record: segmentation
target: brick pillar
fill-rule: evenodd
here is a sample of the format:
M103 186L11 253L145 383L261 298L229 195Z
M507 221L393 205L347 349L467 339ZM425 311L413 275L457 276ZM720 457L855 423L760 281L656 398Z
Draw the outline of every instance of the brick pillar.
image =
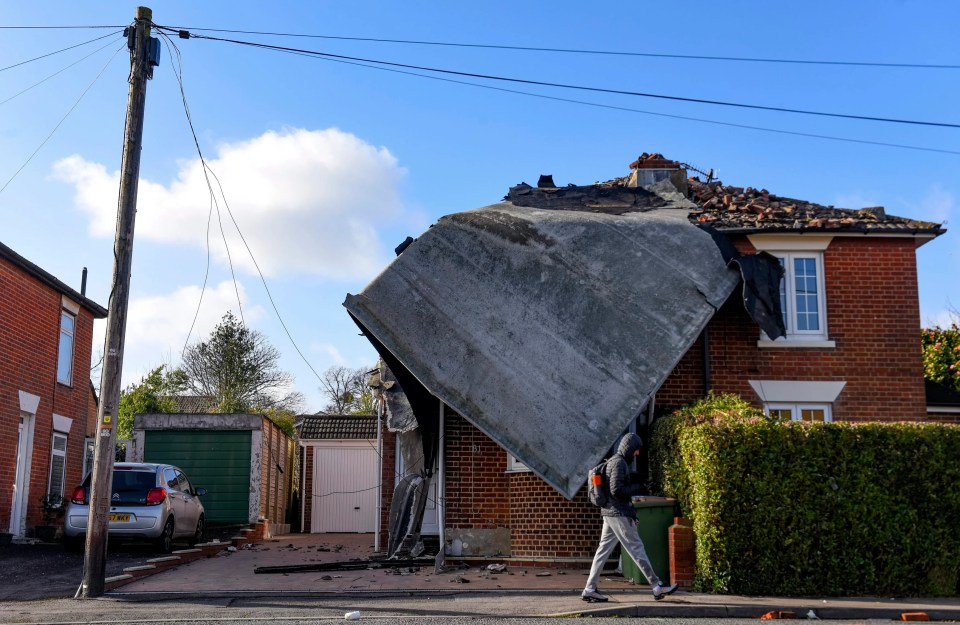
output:
M674 523L668 530L669 557L671 576L671 583L678 584L681 589L688 590L692 588L694 578L695 562L695 538L691 520L686 518L674 517Z

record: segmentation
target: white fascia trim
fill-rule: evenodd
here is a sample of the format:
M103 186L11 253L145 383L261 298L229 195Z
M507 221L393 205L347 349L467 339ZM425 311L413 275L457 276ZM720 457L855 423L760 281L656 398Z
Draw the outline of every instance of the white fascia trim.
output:
M763 402L788 403L806 402L811 403L833 403L846 385L846 381L797 381L749 380L750 385Z
M80 311L80 305L71 299L64 295L62 295L62 308L70 312L75 316L78 316Z
M20 411L31 415L35 415L41 398L39 396L20 390L19 393Z
M762 234L752 234L746 236L757 251L779 251L783 252L792 251L825 251L833 239L833 235L806 235Z
M54 430L65 434L69 434L73 421L73 419L53 413L53 422Z

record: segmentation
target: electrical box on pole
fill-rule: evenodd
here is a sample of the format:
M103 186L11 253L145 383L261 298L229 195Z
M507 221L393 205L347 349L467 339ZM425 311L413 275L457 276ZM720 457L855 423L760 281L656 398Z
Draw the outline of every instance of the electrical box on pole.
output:
M157 60L158 42L151 37L152 11L146 7L137 7L134 23L127 31L131 62L119 193L117 226L114 247L114 272L109 302L97 424L94 458L89 496L90 500L85 547L85 553L81 597L98 597L104 593L109 514L116 435L115 430L121 387L122 362L132 260L132 253L147 81L151 78Z

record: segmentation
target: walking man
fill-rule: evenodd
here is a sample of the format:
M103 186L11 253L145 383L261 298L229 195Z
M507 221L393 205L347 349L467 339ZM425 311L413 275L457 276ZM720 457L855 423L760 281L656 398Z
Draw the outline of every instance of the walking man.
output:
M631 500L632 496L640 494L642 487L630 473L627 460L640 455L643 443L636 433L626 433L620 440L617 451L607 462L605 471L610 492L607 506L602 508L603 526L599 545L593 561L590 573L581 596L585 602L606 602L609 598L597 591L597 583L604 565L618 542L622 545L623 551L629 554L652 587L654 599L659 600L677 590L677 584L664 586L652 567L636 528L636 512Z

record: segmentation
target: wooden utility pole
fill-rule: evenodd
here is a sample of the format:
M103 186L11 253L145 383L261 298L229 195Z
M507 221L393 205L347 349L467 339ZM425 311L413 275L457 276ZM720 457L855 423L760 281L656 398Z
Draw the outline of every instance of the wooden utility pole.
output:
M101 382L94 459L91 481L81 596L87 598L104 594L109 513L116 434L115 429L120 396L123 353L132 259L132 253L147 80L152 77L152 46L150 34L152 21L152 10L145 7L137 7L135 22L127 31L131 60L129 83L114 252L114 273L109 301L103 372Z

